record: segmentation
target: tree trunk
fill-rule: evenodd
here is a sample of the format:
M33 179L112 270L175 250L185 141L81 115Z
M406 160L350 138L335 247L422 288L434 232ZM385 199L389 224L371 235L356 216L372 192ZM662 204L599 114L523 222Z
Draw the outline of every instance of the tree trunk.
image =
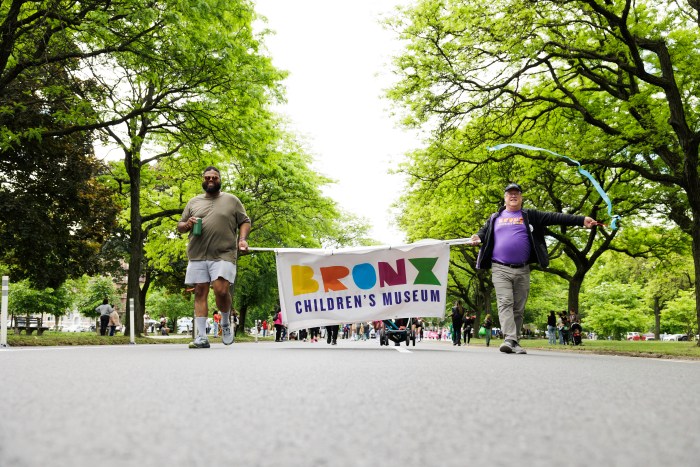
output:
M492 314L492 305L491 294L492 288L489 281L485 276L483 278L483 272L480 272L478 283L478 291L479 309L483 310L484 314Z
M654 307L653 305L655 320L655 339L658 341L660 338L660 298L661 297L658 296L654 297Z
M694 219L692 233L692 249L694 262L695 282L696 313L697 323L696 332L700 333L700 217L700 212L694 214ZM700 346L700 339L698 339L695 345ZM693 336L689 335L689 339Z
M497 316L493 316L492 311L491 294L492 288L489 281L481 276L478 276L477 295L477 302L476 319L474 324L475 332L474 336L480 338L478 335L478 330L485 319L486 314L491 315L492 322L492 326L495 326Z
M698 143L697 139L694 135L690 140L683 141L686 157L684 163L684 178L686 182L685 188L687 195L691 213L690 224L690 233L692 240L692 249L694 265L694 276L696 307L696 332L700 333L700 175L698 172L699 165L698 160ZM700 339L698 339L695 345L700 346ZM692 333L688 335L689 340L693 337Z
M572 309L578 317L579 315L579 303L580 293L583 281L584 275L579 273L578 269L569 282L568 293L568 309L566 310L567 316Z
M129 243L130 241L130 252L127 287L127 314L125 318L127 325L125 333L129 333L132 325L134 326L135 334L140 336L143 332L143 311L140 286L141 267L143 259L143 239L142 222L140 210L140 165L138 159L132 156L125 159L126 170L129 175L130 183L130 225L131 229ZM135 323L130 323L129 314L130 299L134 299L134 319Z
M247 315L247 311L248 307L246 305L242 305L240 309L238 310L239 312L239 325L236 329L236 334L243 335L245 335L245 324Z
M147 293L152 282L152 276L148 271L145 276L145 281L139 292L140 300L140 306L136 308L137 311L136 316L140 316L140 318L135 318L138 324L140 321L140 327L137 323L136 331L140 334L143 330L144 324L145 309L145 305ZM174 330L176 327L176 323L174 323ZM141 330L138 328L141 327Z

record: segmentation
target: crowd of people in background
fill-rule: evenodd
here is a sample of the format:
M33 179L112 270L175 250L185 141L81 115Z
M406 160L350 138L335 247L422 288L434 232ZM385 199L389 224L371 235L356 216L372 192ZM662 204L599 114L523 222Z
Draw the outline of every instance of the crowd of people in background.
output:
M412 318L410 325L418 343L423 339L438 341L451 341L457 345L461 345L462 340L468 345L477 334L486 341L488 347L492 337L503 338L501 330L493 327L493 321L490 314L485 315L484 319L481 323L477 323L476 314L464 313L464 317L454 318L450 326L444 326L436 324L430 324L419 318ZM291 340L314 343L325 340L327 344L335 345L338 339L357 341L367 341L378 336L382 327L382 321L372 321L340 324L341 325L301 329L297 331L289 332L283 322L279 309L274 309L271 320L276 325L275 342L281 342ZM266 332L265 324L269 320L262 320L254 331L265 336Z
M491 314L485 314L480 323L474 310L466 310L459 299L454 304L448 325L432 324L419 318L412 318L411 326L418 342L424 339L434 341L451 341L454 346L470 345L472 338L478 337L485 340L486 346L490 346L491 338L504 338L500 328L495 327ZM379 333L383 321L373 321L349 323L333 326L309 328L290 333L284 324L280 308L276 307L269 318L257 322L255 332L263 337L274 335L276 342L291 340L314 343L324 340L331 345L335 345L338 339L358 341L365 341L375 338ZM580 325L578 315L573 312L568 313L551 311L548 317L545 335L551 345L567 345L574 344L571 325ZM105 320L106 324L105 335L112 335L122 327L117 312L113 309ZM217 311L214 316L208 320L206 334L215 336L221 336L220 315ZM168 335L171 329L167 319L162 316L156 326L158 333L162 335ZM523 337L538 337L529 329L523 328ZM191 328L185 330L190 332Z
M495 326L491 314L485 314L479 323L475 310L467 310L458 299L454 304L447 325L431 323L420 318L411 318L411 331L415 333L417 343L424 339L434 341L451 341L454 346L470 345L472 338L480 337L488 347L492 338L504 339L502 330ZM383 321L373 321L349 323L333 326L309 328L290 333L284 324L282 314L278 305L268 318L256 322L256 328L253 332L264 337L273 335L273 328L276 343L291 340L314 343L324 340L330 345L336 345L338 339L358 341L366 341L378 337ZM550 345L566 345L575 344L571 327L580 327L579 318L575 312L559 312L551 311L547 319L546 336ZM106 324L105 335L112 335L122 327L117 312L112 309L107 318L103 320ZM215 311L213 317L208 319L206 335L221 336L220 314ZM167 319L162 315L155 326L160 335L169 335L171 328ZM523 337L537 337L530 329L523 328ZM186 331L191 332L189 325ZM182 326L178 322L178 329Z

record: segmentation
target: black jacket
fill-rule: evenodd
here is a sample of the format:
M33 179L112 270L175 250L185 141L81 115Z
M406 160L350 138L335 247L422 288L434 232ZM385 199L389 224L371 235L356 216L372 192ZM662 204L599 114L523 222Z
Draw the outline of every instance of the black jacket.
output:
M451 315L453 326L456 327L458 326L461 327L462 321L462 315L459 310L456 306L452 306L452 313Z
M561 213L540 211L522 208L523 220L527 230L531 248L528 263L536 263L545 268L549 265L549 261L545 237L545 228L550 225L583 226L585 217ZM493 226L495 220L506 207L501 207L498 212L492 214L477 234L480 238L482 243L477 259L476 269L490 269L492 265L492 256L494 247Z

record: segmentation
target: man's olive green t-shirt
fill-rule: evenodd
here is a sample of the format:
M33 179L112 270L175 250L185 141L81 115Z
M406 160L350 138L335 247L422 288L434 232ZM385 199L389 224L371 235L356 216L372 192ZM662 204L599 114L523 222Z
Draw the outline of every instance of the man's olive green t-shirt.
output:
M194 236L190 230L187 252L189 261L206 260L224 260L236 263L238 246L238 227L244 223L251 223L241 202L236 196L226 193L220 193L215 197L207 197L204 193L191 199L185 207L180 221L185 222L192 216L202 218L202 236Z

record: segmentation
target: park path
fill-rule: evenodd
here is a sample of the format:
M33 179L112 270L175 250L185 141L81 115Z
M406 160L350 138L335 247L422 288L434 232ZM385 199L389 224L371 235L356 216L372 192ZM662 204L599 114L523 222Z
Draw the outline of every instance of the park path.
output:
M423 341L415 347L379 347L377 341L357 342L340 341L338 346L298 342L216 345L207 350L191 350L180 344L52 348L0 349L3 407L0 418L0 466L190 466L229 465L252 466L499 465L534 466L569 465L652 465L697 466L699 453L697 389L700 385L700 362L534 351L525 356L500 354L496 347L454 347L446 343Z

